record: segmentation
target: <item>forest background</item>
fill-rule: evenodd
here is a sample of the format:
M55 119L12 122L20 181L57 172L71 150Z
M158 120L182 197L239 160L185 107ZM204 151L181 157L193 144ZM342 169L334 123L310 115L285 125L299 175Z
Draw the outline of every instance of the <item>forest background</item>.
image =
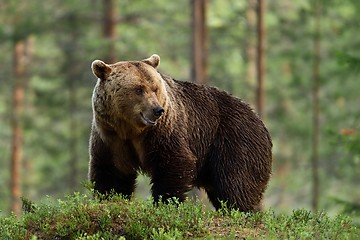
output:
M20 195L37 202L46 197L58 198L75 191L85 192L83 183L87 181L88 161L88 140L92 116L91 107L91 94L96 81L90 70L90 63L96 59L111 61L145 59L155 52L161 56L160 71L180 80L191 80L193 76L193 25L191 1L139 0L104 1L96 0L10 1L0 0L0 214L7 214L17 206ZM265 199L265 208L272 208L276 211L289 212L294 208L323 209L331 214L340 213L344 203L358 204L360 200L360 110L360 83L359 79L360 61L360 2L355 0L267 0L264 18L265 58L262 116L273 138L274 154L273 174ZM257 14L256 1L220 0L208 0L206 6L206 38L203 45L206 51L206 82L225 90L241 98L256 108L259 93L257 59ZM145 198L150 197L146 178L140 178L137 196ZM111 9L106 8L108 3L114 4ZM112 12L111 18L103 17ZM116 26L107 30L106 25Z

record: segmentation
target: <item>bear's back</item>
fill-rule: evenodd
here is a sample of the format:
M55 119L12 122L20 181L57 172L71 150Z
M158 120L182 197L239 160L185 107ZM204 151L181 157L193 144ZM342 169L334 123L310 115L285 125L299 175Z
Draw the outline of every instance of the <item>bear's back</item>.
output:
M189 82L174 80L174 84L171 89L176 97L177 101L180 101L182 105L186 106L181 113L188 118L186 127L192 148L198 155L203 156L207 154L206 150L217 138L225 136L234 140L230 143L236 148L241 148L244 142L253 149L250 150L266 155L271 155L271 151L272 145L270 136L264 124L250 106L242 100L214 87L196 84Z

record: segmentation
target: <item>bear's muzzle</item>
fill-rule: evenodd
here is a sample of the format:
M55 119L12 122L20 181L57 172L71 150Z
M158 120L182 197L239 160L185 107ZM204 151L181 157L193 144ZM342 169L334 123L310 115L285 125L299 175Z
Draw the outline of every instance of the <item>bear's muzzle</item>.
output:
M141 112L140 113L142 121L144 124L150 126L155 125L157 120L163 115L164 111L164 109L162 107L158 106L154 108L153 108L151 113L149 112L147 112L148 114Z
M164 109L162 107L158 106L159 107L155 107L153 110L153 112L154 116L159 117L164 113Z

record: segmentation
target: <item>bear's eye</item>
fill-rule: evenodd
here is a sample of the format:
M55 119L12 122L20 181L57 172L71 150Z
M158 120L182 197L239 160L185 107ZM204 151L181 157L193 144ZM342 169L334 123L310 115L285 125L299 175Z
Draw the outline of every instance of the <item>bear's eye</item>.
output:
M144 93L144 88L142 87L137 87L135 90L137 95L143 95Z

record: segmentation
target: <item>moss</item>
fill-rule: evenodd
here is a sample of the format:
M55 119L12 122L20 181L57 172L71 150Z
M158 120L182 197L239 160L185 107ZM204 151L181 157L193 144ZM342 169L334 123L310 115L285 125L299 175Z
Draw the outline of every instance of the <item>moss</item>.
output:
M353 225L348 217L338 216L333 219L329 218L326 213L322 212L315 214L306 210L294 210L291 215L277 214L271 210L255 213L244 213L233 210L209 211L199 203L195 204L189 201L182 204L161 204L155 207L151 201L144 201L135 199L130 201L117 196L105 201L100 201L86 195L76 193L63 200L58 200L55 204L51 201L41 203L37 206L27 200L27 206L32 206L30 211L23 213L19 220L14 216L5 217L0 219L0 239L192 239L217 238L232 239L236 238L257 239L360 239L360 230Z

